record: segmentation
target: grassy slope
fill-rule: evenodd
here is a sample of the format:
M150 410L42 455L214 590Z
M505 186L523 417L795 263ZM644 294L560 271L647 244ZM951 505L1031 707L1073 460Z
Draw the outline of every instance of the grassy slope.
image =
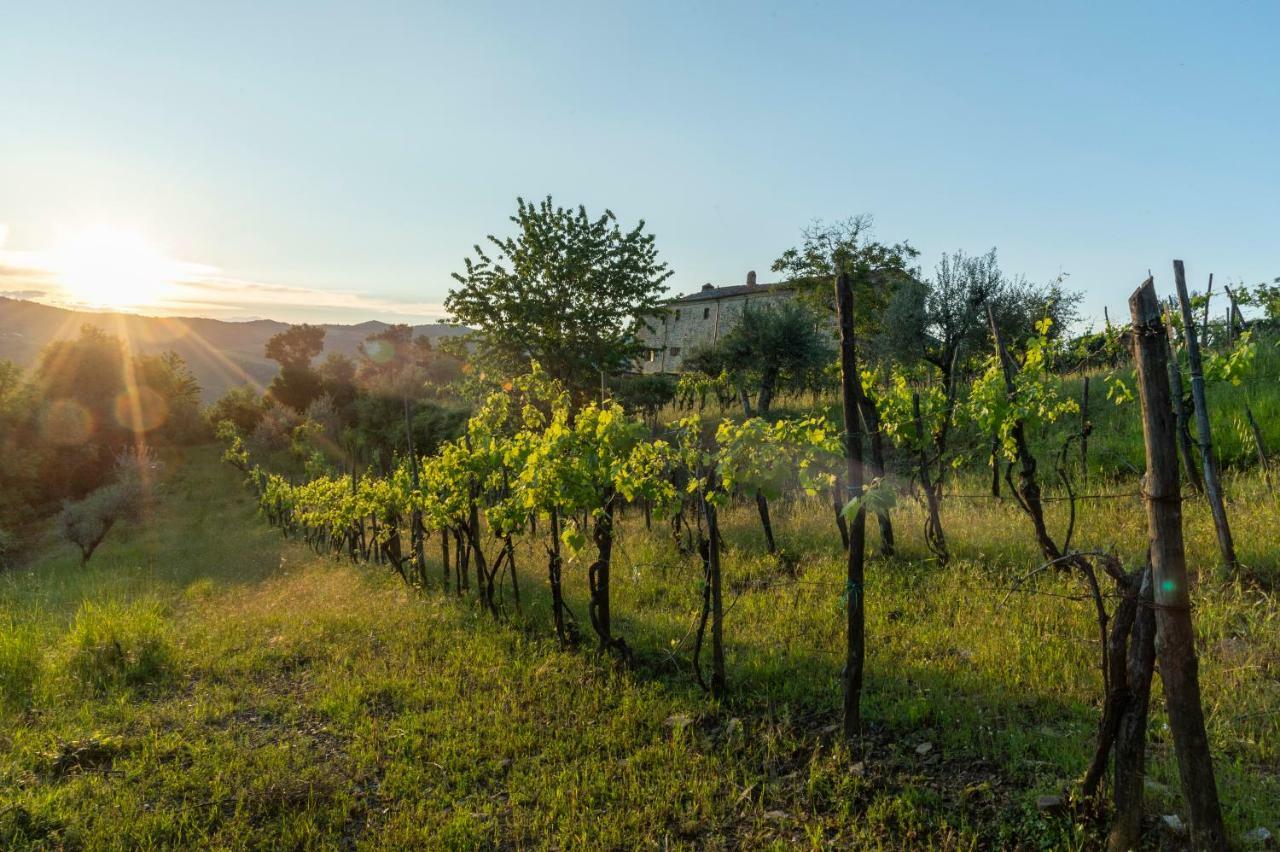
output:
M1084 769L1096 720L1099 685L1087 605L1051 595L1079 593L1070 577L1039 577L1038 594L1003 595L1011 580L1035 564L1022 518L1006 507L952 503L946 518L959 559L945 572L923 559L918 511L904 506L897 525L906 560L872 562L868 590L870 751L856 764L834 738L841 627L841 565L826 509L804 501L777 507L783 543L800 565L798 580L786 580L764 557L750 511L727 513L731 701L717 708L701 696L688 675L689 632L699 595L698 569L628 515L618 553L616 627L637 650L637 667L626 673L551 646L537 552L521 553L527 613L503 626L437 590L418 596L375 572L319 559L266 529L231 472L218 466L210 449L171 464L168 487L152 524L116 535L85 570L61 544L28 571L0 581L0 846L390 846L558 845L563 846L838 844L901 847L1079 846L1088 830L1034 813L1035 796L1067 788ZM1206 705L1231 829L1280 828L1280 633L1275 600L1251 585L1204 580L1196 589ZM1253 480L1240 480L1233 509L1243 556L1258 577L1280 576L1273 536L1277 509ZM1076 537L1080 546L1111 546L1136 559L1145 543L1144 517L1136 500L1091 506ZM1177 810L1176 774L1159 712L1152 721L1152 811ZM1188 504L1188 534L1193 565L1213 563L1212 527L1202 505ZM570 569L574 609L584 615L581 566Z

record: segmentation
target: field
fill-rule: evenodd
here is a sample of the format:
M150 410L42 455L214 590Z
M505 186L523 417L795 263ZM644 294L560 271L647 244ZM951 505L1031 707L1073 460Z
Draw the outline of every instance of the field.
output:
M166 481L150 520L109 539L87 569L69 546L49 540L40 558L0 580L0 846L95 848L181 844L206 847L659 847L824 846L1084 848L1098 836L1089 819L1037 811L1037 796L1068 792L1088 762L1100 701L1096 630L1075 578L1045 573L1011 594L1013 582L1039 563L1016 508L991 501L950 501L945 516L956 560L941 569L924 552L919 508L907 503L897 513L900 559L872 559L868 569L867 749L852 756L838 738L843 566L829 507L802 499L776 507L780 542L796 571L784 573L761 549L753 506L725 512L729 698L716 705L703 696L689 672L690 640L700 598L700 566L677 553L663 527L646 532L638 512L623 517L615 568L615 628L635 650L635 664L626 671L588 651L562 653L551 638L543 552L519 551L525 610L498 624L468 598L408 590L387 571L333 561L283 539L258 517L253 497L211 446L167 458ZM1205 705L1228 828L1236 837L1258 826L1280 829L1280 628L1274 594L1280 563L1273 541L1277 507L1256 476L1227 482L1244 579L1209 581L1216 560L1211 519L1203 503L1187 502L1189 562L1202 576L1194 592ZM1080 547L1113 547L1131 564L1145 550L1145 519L1136 497L1086 504L1076 539ZM1178 811L1176 767L1166 738L1157 681L1150 737L1148 813ZM569 605L584 618L582 565L565 568Z

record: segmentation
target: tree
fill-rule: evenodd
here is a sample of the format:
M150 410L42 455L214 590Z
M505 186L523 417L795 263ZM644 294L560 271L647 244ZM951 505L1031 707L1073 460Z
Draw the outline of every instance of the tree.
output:
M117 414L117 403L124 398L126 352L121 340L91 325L84 325L78 338L51 342L42 352L34 374L40 402L38 441L58 448L46 456L41 475L45 482L58 483L59 491L49 497L82 496L106 481L115 455L128 444L129 431Z
M370 335L359 346L359 357L356 369L356 381L362 390L369 393L399 398L417 398L422 397L430 366L436 358L430 339L425 336L414 336L412 327L406 324L397 324Z
M157 434L172 442L193 443L208 437L208 431L199 414L200 386L186 361L176 352L168 351L157 355L138 355L134 360L133 374L138 385L148 388L155 396L140 396L139 403L144 409L149 405L159 410L142 413L143 425L152 427Z
M311 362L323 350L325 331L323 327L306 324L294 325L270 338L265 347L266 357L280 364L280 372L273 380L269 388L270 395L283 404L301 413L321 394L322 388L320 375L312 368Z
M251 435L261 422L266 410L266 401L249 384L230 389L209 408L206 419L215 427L225 421L231 422L241 436Z
M137 520L142 510L148 493L153 491L160 464L148 450L122 452L115 461L115 481L96 490L82 500L65 502L59 520L63 536L81 551L81 565L87 564L98 547L117 522Z
M801 230L802 245L784 251L772 266L773 271L786 274L788 281L799 288L804 299L828 312L835 313L831 282L840 271L848 273L860 308L855 333L864 338L880 331L885 310L896 288L916 277L911 263L920 253L906 241L889 245L873 239L874 219L870 214L860 214L830 223L817 218Z
M358 392L356 381L357 367L350 357L339 353L329 353L318 368L323 394L329 397L337 411L346 412L355 400Z
M490 250L475 245L477 259L465 258L466 272L453 274L459 284L444 301L455 322L476 328L468 337L476 362L507 377L527 370L532 361L538 361L548 373L580 393L598 385L601 373L612 374L629 366L643 350L636 335L644 318L658 313L664 283L672 274L665 263L659 262L653 236L645 233L643 219L631 231L622 232L612 211L592 219L581 205L575 210L554 206L550 197L536 205L517 198L516 237L489 236Z
M835 353L828 336L820 330L817 317L804 305L793 302L784 302L762 308L749 306L744 309L735 325L714 344L693 354L687 366L714 376L722 372L737 374L755 386L757 412L767 415L777 391L786 387L799 388L809 383L832 359Z
M747 382L753 383L757 390L756 408L760 414L767 414L780 385L801 386L818 374L834 355L811 310L796 302L784 302L767 308L746 307L735 325L715 344L694 354L686 365L712 375L727 374L741 390L744 413L749 418L753 414L745 388ZM755 500L770 553L775 553L777 549L771 521L766 489L756 489Z
M890 245L872 239L874 219L868 214L860 214L831 224L816 220L802 230L803 242L800 247L786 250L773 264L774 271L787 273L807 300L831 312L836 312L832 283L839 274L847 275L852 298L859 307L851 333L861 340L884 332L886 311L895 293L917 279L917 270L910 265L919 252L906 241ZM871 451L870 472L874 478L882 478L886 468L877 407L858 384L860 420L868 436ZM882 555L891 555L894 551L893 529L887 511L877 513Z

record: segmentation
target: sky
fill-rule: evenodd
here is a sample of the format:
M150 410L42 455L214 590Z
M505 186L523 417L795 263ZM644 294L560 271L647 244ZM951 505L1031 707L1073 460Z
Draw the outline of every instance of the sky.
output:
M1171 288L1171 259L1183 258L1195 290L1208 278L1254 283L1280 276L1280 4L1268 3L591 3L66 3L13 0L0 8L0 292L60 304L112 304L150 313L346 322L432 320L474 243L507 231L517 195L614 211L625 226L643 218L673 271L673 292L742 282L751 268L770 281L770 265L810 221L872 213L878 239L913 243L926 276L944 251L998 249L1002 269L1038 282L1064 275L1084 295L1085 316L1124 315L1127 296L1151 270L1161 293Z

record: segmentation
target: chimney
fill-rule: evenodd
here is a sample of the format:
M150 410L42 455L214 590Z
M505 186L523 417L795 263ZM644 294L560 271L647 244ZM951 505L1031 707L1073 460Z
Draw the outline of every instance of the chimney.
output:
M705 292L710 291L714 289L714 285L709 282L702 285L702 291Z
M754 270L747 273L746 283L747 289L756 289L758 285L756 273Z

